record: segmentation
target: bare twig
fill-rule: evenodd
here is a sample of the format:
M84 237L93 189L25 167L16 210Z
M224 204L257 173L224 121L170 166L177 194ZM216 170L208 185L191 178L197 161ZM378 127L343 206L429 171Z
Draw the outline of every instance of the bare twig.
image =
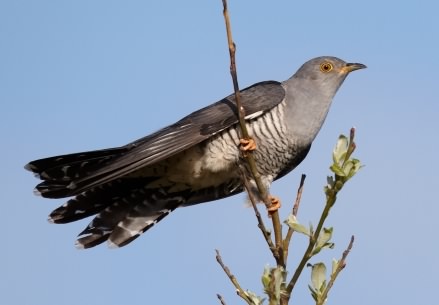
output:
M296 199L295 203L293 207L292 214L295 216L297 216L298 211L300 204L302 194L303 190L304 183L306 178L306 175L304 174L302 174L299 186L297 193Z
M253 305L253 301L252 301L241 287L235 276L231 273L229 268L223 263L222 258L218 250L214 250L216 251L216 259L234 286L235 286L237 294L243 299L250 305Z
M232 77L233 85L235 93L235 101L237 105L239 115L239 119L242 135L246 139L250 139L248 132L245 122L245 109L242 107L240 99L239 88L237 76L237 72L235 59L236 47L235 43L233 41L230 21L230 17L228 11L227 0L222 0L223 4L223 13L226 25L226 27L228 42L230 58L230 72Z
M257 207L257 201L254 197L253 193L249 191L251 187L248 180L244 177L243 177L244 184L248 194L251 203L258 221L258 227L261 231L274 257L278 257L279 255L277 248L275 246L272 241L270 232L266 229L265 225ZM244 172L242 169L242 175L244 176Z
M330 279L327 285L320 298L320 301L316 304L318 305L322 305L324 304L329 292L333 285L337 277L341 271L345 268L346 264L346 259L350 252L353 246L354 240L354 236L351 236L351 238L348 246L344 252L343 251L342 257L338 263L336 270L331 274Z
M237 72L235 58L236 46L233 41L231 28L230 17L228 11L227 0L222 0L223 4L223 13L225 21L227 34L230 58L230 71L233 82L236 105L237 103L239 121L243 139L250 139L250 138L245 121L245 110L242 106L239 91L240 93L237 77ZM269 197L268 192L262 182L261 177L257 169L256 163L252 153L250 152L244 155L258 189L259 193L268 209L271 205L271 201ZM279 254L275 259L278 266L282 266L285 267L282 248L282 229L278 211L276 210L271 215L273 225L275 240L275 244Z
M217 294L217 298L218 298L221 304L222 305L227 305L223 297L219 294Z
M306 174L302 174L299 186L297 192L296 198L292 211L293 216L297 216L298 210L300 205L304 184L306 178ZM292 228L289 228L285 238L283 242L283 246L285 265L288 257L288 253L292 236L294 231Z

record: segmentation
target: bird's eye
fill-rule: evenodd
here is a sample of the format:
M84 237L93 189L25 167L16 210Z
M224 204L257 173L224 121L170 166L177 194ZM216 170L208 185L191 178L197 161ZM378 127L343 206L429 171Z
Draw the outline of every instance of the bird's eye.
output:
M330 72L333 68L333 65L329 62L325 62L320 65L320 70L325 73L326 73Z

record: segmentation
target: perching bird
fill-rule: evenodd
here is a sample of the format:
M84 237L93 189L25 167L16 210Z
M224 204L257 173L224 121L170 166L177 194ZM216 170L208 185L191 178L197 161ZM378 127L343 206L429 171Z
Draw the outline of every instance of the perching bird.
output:
M79 234L76 244L79 248L90 248L107 240L109 246L120 247L129 243L177 208L224 198L242 192L244 188L238 167L241 163L240 146L240 132L234 95L230 95L218 102L194 112L177 122L150 135L121 147L51 157L30 162L25 168L35 173L43 182L37 185L36 192L46 198L74 197L51 213L48 219L54 223L67 223L97 214L84 231ZM347 63L335 57L318 57L307 62L290 78L284 82L268 81L258 83L240 91L241 101L246 113L246 119L250 135L258 143L254 155L264 184L268 187L272 182L294 169L306 156L325 119L334 95L349 73L367 66L357 63Z

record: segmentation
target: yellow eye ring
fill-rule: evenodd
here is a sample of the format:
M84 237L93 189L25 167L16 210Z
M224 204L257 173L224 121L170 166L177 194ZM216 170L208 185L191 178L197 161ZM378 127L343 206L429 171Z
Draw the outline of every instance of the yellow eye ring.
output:
M333 65L329 62L325 62L320 65L320 69L322 72L327 73L333 70Z

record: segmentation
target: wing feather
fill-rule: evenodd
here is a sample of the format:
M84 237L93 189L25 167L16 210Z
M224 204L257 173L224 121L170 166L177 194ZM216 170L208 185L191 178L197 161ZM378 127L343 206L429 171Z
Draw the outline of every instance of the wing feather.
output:
M222 100L190 114L179 121L152 134L124 146L128 151L105 165L86 176L73 181L68 187L72 190L71 195L75 195L89 188L112 180L128 174L141 168L158 162L185 150L238 123L237 112L234 95L230 95ZM283 101L285 92L280 82L267 81L256 84L240 91L241 100L248 119L254 119L268 111Z

